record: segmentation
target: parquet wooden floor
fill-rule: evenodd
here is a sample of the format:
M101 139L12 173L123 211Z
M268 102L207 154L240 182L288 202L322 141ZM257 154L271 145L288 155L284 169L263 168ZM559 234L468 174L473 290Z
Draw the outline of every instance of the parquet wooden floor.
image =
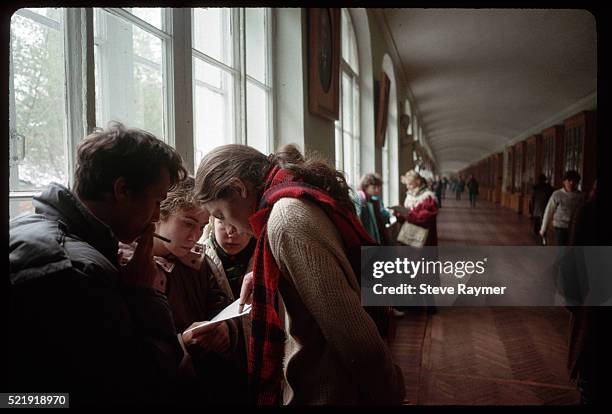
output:
M578 405L579 395L574 385L570 383L566 367L569 314L563 307L440 307L435 315L429 316L421 309L414 308L397 320L396 338L391 347L394 356L404 372L407 404L432 405ZM467 200L458 201L445 198L438 217L438 236L440 245L465 245L472 244L495 245L533 245L537 241L531 233L529 220L507 209L479 200L476 208L471 208Z

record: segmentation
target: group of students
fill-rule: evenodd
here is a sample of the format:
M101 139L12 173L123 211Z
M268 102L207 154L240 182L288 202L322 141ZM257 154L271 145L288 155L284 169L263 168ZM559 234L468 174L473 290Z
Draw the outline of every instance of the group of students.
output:
M149 133L117 123L90 135L79 144L73 188L52 184L32 200L36 212L14 218L9 224L10 306L8 375L12 389L22 391L70 392L70 405L196 405L244 403L262 405L299 404L402 404L405 392L402 370L395 364L372 309L361 307L359 272L360 247L377 243L363 228L343 174L317 158L304 157L293 145L267 156L245 145L225 145L212 150L201 160L195 177L190 177L177 151ZM252 306L249 314L189 331L237 299Z
M393 360L385 339L385 319L376 308L361 306L359 271L360 246L387 243L384 222L390 217L379 198L382 182L378 175L365 176L356 195L352 193L342 173L320 159L304 156L291 144L268 156L246 145L225 145L212 150L201 160L195 177L189 176L177 151L149 133L116 123L85 138L79 145L73 188L52 184L33 200L35 211L9 221L10 304L7 376L14 391L70 392L70 405L174 405L245 404L268 405L295 404L402 404L405 394L403 373ZM408 190L403 209L392 210L397 219L430 229L425 245L437 246L437 198L417 172L411 170L401 178ZM563 193L554 193L543 214L562 230L574 190L571 173L565 177ZM189 331L236 300L253 306L249 314ZM574 352L574 369L585 387L601 384L588 374L594 363L584 347ZM584 326L600 314L575 311L575 331L589 346L597 346L601 339ZM566 235L556 230L560 242Z

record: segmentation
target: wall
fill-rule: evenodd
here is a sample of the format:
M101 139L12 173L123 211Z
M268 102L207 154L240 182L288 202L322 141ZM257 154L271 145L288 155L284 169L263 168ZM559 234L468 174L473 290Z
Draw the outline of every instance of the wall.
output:
M302 11L298 8L278 8L273 10L274 29L273 36L275 90L274 115L275 126L274 149L289 143L295 143L304 151L305 126L304 121L304 113L308 109L304 105L306 101L299 98L304 96L306 85L302 69L307 66L303 58L305 52L302 40Z
M335 158L335 139L334 122L311 114L308 109L308 52L307 45L308 37L306 9L298 8L275 8L274 13L275 26L273 40L275 55L274 73L276 78L275 89L275 133L274 144L276 148L289 143L295 143L304 151L316 151L333 162Z
M373 78L375 83L380 81L383 68L383 61L386 54L394 69L396 85L395 84L396 95L394 101L398 114L405 109L403 102L408 98L407 87L401 71L401 67L400 63L397 59L389 39L381 26L381 22L373 10L367 10L370 25L372 58L372 68ZM408 157L407 152L400 147L398 141L398 145L395 150L398 175L392 186L400 191L398 197L401 202L405 197L405 187L400 180L399 174L402 174L412 167L412 154ZM382 163L382 157L381 148L376 148L375 155L375 163L376 171L381 171ZM386 127L392 129L397 136L400 136L399 131L399 114Z
M274 35L273 33L275 88L275 133L274 144L276 148L286 143L296 143L305 151L317 151L333 162L335 158L335 137L334 122L311 114L308 109L308 96L307 13L305 8L275 8L274 13ZM407 98L405 81L398 74L399 62L395 61L390 47L373 12L368 9L357 8L349 9L358 43L360 72L361 164L362 173L381 170L382 163L381 148L374 148L375 125L374 84L380 80L383 69L383 57L387 55L394 72L395 94L393 98L394 115L391 122L387 127L395 137L399 136L399 113L404 107L403 102ZM412 167L412 155L397 145L394 149L395 171L403 172ZM399 189L399 199L403 200L406 190L397 177L392 188Z

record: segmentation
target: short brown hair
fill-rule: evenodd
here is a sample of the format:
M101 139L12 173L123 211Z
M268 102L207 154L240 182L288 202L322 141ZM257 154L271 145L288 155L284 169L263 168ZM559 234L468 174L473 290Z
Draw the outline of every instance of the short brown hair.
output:
M382 179L379 173L369 173L364 175L361 179L360 184L360 190L365 191L366 188L371 185L378 186L382 186Z
M565 172L563 176L563 180L572 180L576 182L576 183L580 182L581 178L580 174L575 170L569 170Z
M194 186L195 188L195 180L193 176L188 176L187 178L176 185L167 195L166 199L161 202L160 209L160 219L164 221L168 219L172 215L182 211L189 210L200 205L195 199Z
M125 178L128 188L136 192L141 192L158 180L162 167L167 168L171 182L171 189L188 175L187 171L183 165L181 156L171 147L148 132L133 128L126 128L123 124L116 122L111 122L106 130L90 134L78 145L74 189L77 195L87 200L101 200L104 194L112 193L115 180L120 177Z

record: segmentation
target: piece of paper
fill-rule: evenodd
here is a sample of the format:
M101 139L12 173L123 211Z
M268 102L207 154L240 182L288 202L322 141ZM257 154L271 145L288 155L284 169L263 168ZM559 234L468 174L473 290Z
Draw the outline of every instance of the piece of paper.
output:
M232 303L224 309L218 314L209 321L204 321L184 331L184 333L197 330L199 328L209 325L214 324L230 319L242 316L247 314L250 312L252 305L250 304L245 304L243 308L242 312L239 312L240 300L238 299Z

